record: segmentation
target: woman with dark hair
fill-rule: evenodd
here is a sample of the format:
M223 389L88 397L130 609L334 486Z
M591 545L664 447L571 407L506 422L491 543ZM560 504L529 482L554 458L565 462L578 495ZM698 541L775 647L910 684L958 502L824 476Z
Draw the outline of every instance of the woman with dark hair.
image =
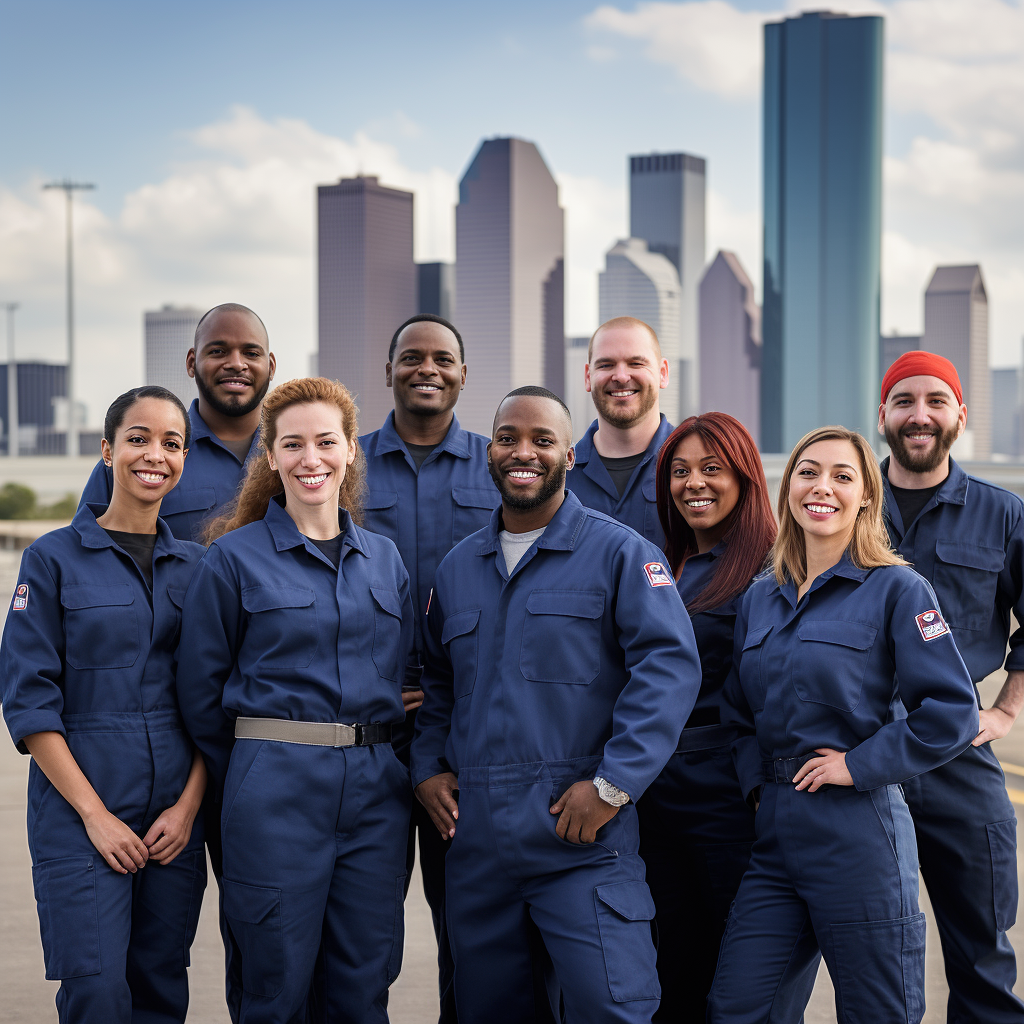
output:
M363 471L354 401L341 384L318 377L282 383L263 402L260 454L252 460L234 508L210 526L211 545L197 571L186 600L178 680L183 719L204 757L222 803L223 911L240 950L243 994L239 1020L266 1023L307 1019L355 1022L385 1021L388 990L401 965L406 845L411 802L409 775L391 749L392 728L404 719L401 683L413 633L408 576L394 543L360 528Z
M183 595L204 548L175 538L159 515L162 500L179 481L190 438L189 419L180 401L164 388L147 386L122 394L106 412L102 457L113 473L110 505L84 505L69 526L44 535L26 550L0 648L4 717L18 749L33 756L29 774L28 830L47 979L61 981L56 1000L60 1021L107 1024L184 1022L188 1005L187 963L207 877L202 825L197 819L207 775L181 724L174 687Z
M721 687L731 667L736 604L752 579L764 566L776 532L765 476L755 442L740 422L725 413L711 412L685 420L670 435L660 451L656 472L657 508L666 537L666 556L692 623L701 660L702 680L699 695L673 758L638 803L642 854L657 912L659 938L658 965L663 997L654 1021L703 1021L729 907L747 864L754 836L752 808L744 801L736 776L730 747L736 733L721 723Z

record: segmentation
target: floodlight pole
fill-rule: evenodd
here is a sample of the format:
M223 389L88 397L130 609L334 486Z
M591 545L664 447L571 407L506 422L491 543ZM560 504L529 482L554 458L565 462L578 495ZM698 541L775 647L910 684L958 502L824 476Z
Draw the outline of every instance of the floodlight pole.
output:
M17 366L15 356L15 333L14 329L15 311L20 307L18 302L7 302L2 304L7 314L7 339L8 349L7 372L8 413L7 421L8 447L8 457L13 458L18 457L19 431L19 422L17 384Z

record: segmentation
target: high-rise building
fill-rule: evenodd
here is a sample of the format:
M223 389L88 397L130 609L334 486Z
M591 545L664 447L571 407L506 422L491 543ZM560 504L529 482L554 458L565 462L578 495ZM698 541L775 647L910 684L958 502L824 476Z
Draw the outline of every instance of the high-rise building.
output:
M67 411L67 368L65 364L18 361L17 366L17 386L19 455L63 455L66 451ZM6 425L8 409L8 364L0 364L0 418ZM79 408L79 424L85 418Z
M196 396L195 382L188 374L185 367L186 354L193 344L196 328L204 312L194 307L176 307L166 303L160 310L144 312L145 384L163 386L174 393L187 408Z
M630 235L646 241L651 252L663 254L674 265L679 281L679 346L677 360L670 368L675 384L672 388L678 395L678 418L698 412L699 365L698 290L705 267L705 208L706 162L703 158L684 153L630 155Z
M565 353L565 391L564 398L572 419L574 440L581 437L595 417L596 412L591 395L586 389L584 379L584 368L588 360L589 336L566 338Z
M352 392L359 409L361 430L376 430L393 407L392 394L384 382L389 343L396 328L417 311L417 272L413 257L413 193L380 185L376 176L360 176L318 187L318 236L319 374L340 381Z
M736 255L727 251L719 251L705 273L699 287L700 339L699 356L700 378L700 411L724 411L738 419L751 433L756 442L759 438L760 427L761 313L755 299L754 287Z
M417 263L417 313L435 315L451 321L454 307L455 264L441 262Z
M964 456L976 459L987 459L991 453L992 435L991 379L989 365L988 303L980 267L975 265L937 267L925 292L923 349L946 356L954 365L959 375L968 412L968 418Z
M922 337L918 335L903 335L895 333L889 335L881 335L879 339L879 357L878 380L879 390L886 371L899 357L910 351L920 350L922 346Z
M1023 453L1021 447L1021 367L1015 367L991 369L992 424L992 452L1017 459Z
M883 19L814 12L766 24L763 101L764 285L761 442L763 451L788 451L804 433L822 424L840 423L873 439L876 429L880 283Z
M540 384L560 395L564 395L564 214L559 204L558 187L535 144L516 138L496 138L482 142L461 180L456 214L456 318L471 369L469 382L459 402L459 418L464 426L489 435L497 403L512 389L529 384Z
M630 316L648 323L658 335L662 356L670 362L669 388L661 392L660 409L671 423L677 423L681 417L680 394L674 378L680 367L680 312L679 279L675 267L664 254L650 251L647 242L639 238L630 238L616 243L605 255L606 267L599 275L599 322L603 323L615 317Z

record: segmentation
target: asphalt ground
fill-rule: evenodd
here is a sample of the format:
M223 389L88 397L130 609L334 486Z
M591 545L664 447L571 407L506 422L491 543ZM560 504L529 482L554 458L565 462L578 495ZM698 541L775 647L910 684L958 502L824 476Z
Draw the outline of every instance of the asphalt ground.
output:
M19 754L4 734L0 738L0 1022L39 1024L56 1020L54 999L58 984L45 981L26 834L25 813L28 758ZM429 1024L437 1020L436 952L430 917L417 874L406 903L406 939L403 971L391 990L390 1013L392 1024ZM212 875L191 955L190 982L191 989L190 1024L230 1024L223 1000L223 953L216 917L216 890ZM922 884L922 908L929 917L926 974L927 1011L924 1024L940 1024L945 1021L946 988L938 937L931 922L926 893ZM1024 818L1024 721L994 747L1006 771L1008 789L1020 816ZM806 1024L825 1024L836 1021L831 983L823 966L805 1017ZM20 557L16 552L0 551L0 593L4 598L13 591ZM1024 968L1024 913L1010 934L1020 966ZM1002 673L996 673L981 686L984 703L988 707L1002 683ZM1018 825L1018 850L1024 846ZM1024 996L1024 983L1017 990Z

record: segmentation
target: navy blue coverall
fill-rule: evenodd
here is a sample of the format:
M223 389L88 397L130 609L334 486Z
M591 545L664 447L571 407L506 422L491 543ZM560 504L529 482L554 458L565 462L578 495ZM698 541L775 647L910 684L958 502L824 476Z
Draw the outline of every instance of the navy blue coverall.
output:
M413 632L407 574L394 544L353 524L347 512L339 513L343 535L340 569L303 535L275 497L264 519L230 532L211 545L197 569L186 600L177 683L183 718L223 796L222 827L224 912L241 952L242 996L240 1018L245 1024L280 1024L311 1017L346 1024L387 1021L387 989L398 973L402 958L405 857L411 797L408 773L388 743L342 748L233 737L237 716L352 725L402 722L401 682ZM318 981L308 1003L315 967Z
M659 428L645 451L643 459L634 471L621 498L594 445L593 438L598 429L598 419L594 421L585 434L575 445L575 464L566 477L566 487L576 495L584 506L597 510L629 526L656 545L660 550L664 548L665 538L657 511L655 477L658 453L674 428L662 414Z
M703 1021L727 915L748 862L754 837L754 809L744 800L731 753L737 730L722 724L721 689L732 667L734 630L740 594L722 605L690 616L701 664L701 689L674 755L637 805L640 827L640 851L657 911L658 939L658 971L663 994L654 1021ZM677 587L685 605L693 602L710 582L725 548L724 541L705 554L692 554L684 564Z
M418 468L396 431L392 411L380 429L358 439L366 459L367 494L364 503L364 527L394 541L409 574L414 620L414 642L404 682L418 689L424 656L425 612L438 564L456 543L485 526L501 499L487 469L487 437L463 430L454 416L445 438ZM425 897L430 908L438 945L439 989L442 1024L456 1020L453 987L454 964L447 936L444 907L444 857L448 847L420 803L414 800L406 869L412 873L417 830L419 834L420 863ZM416 711L409 713L394 746L400 758L407 765Z
M175 690L175 670L183 601L192 572L204 551L199 545L176 540L160 521L154 553L152 591L134 561L96 522L104 506L81 508L70 526L45 535L26 549L0 649L4 717L18 749L27 754L23 738L41 732L59 732L106 808L141 836L182 794L192 766L193 748L181 724ZM33 761L28 776L28 834L47 979L62 981L56 997L59 1021L120 1024L184 1022L188 1005L187 965L206 882L202 819L197 816L187 847L166 866L151 860L133 875L115 872L93 846L80 817Z
M235 497L244 472L243 464L211 431L199 414L197 401L193 401L189 410L191 429L191 443L179 483L162 501L160 515L169 525L174 536L183 540L202 541L202 530L207 520L216 514ZM88 503L109 504L112 492L112 470L100 459L85 486L79 508ZM246 461L246 466L258 447L258 430L253 439Z
M650 923L655 913L639 853L635 804L623 805L590 845L560 840L550 806L574 783L600 776L636 799L649 787L675 749L699 689L699 662L688 616L655 548L624 526L584 506L569 492L553 518L509 576L500 546L501 509L494 511L488 528L459 543L440 565L428 614L424 699L412 748L413 785L450 770L459 778L459 818L446 863L448 925L456 964L455 987L460 1021L523 1024L536 1019L527 918L539 928L561 987L568 1024L650 1020L660 995Z
M948 1021L952 1024L1020 1024L1024 1019L1024 1004L1012 991L1017 976L1016 958L1005 932L1015 923L1018 897L1015 814L1006 792L1003 773L989 744L968 748L955 759L903 785L916 830L920 862L941 939L949 988ZM1010 612L1024 622L1024 506L1018 496L968 475L951 459L949 476L913 522L904 525L888 484L888 459L882 464L892 544L933 586L974 684L1005 664L1006 671L1024 670L1024 634L1019 628L1010 637Z
M757 839L728 921L709 1003L708 1022L763 1023L788 995L784 978L802 984L799 960L810 964L821 950L835 987L838 1022L918 1023L923 1016L925 919L918 906L918 863L912 822L899 783L953 758L976 736L978 712L972 684L928 583L907 566L859 569L847 556L816 578L800 601L793 581L780 586L772 573L757 578L744 596L737 614L733 671L724 687L728 718L741 731L735 750L740 782L746 795L763 785L755 821ZM823 746L844 752L853 787L826 785L814 793L796 790L790 779ZM909 714L894 720L889 709L898 695Z

